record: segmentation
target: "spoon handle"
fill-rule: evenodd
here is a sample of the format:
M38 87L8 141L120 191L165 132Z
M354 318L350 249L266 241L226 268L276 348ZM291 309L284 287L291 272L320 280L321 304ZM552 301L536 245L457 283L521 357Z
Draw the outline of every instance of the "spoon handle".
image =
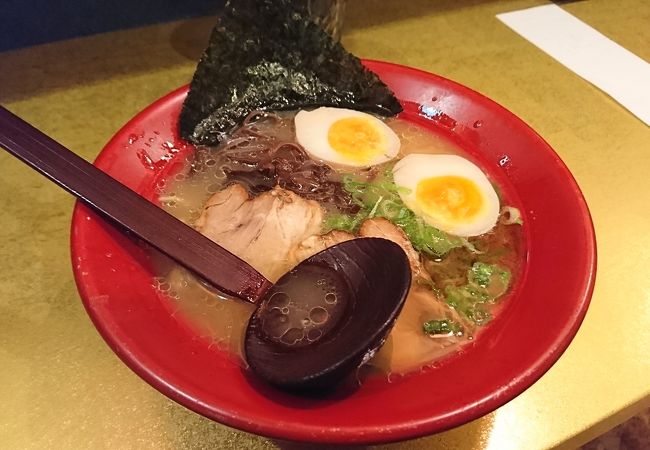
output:
M226 294L238 297L255 303L272 284L244 261L147 200L4 108L0 105L0 146L81 200L95 210L194 272Z

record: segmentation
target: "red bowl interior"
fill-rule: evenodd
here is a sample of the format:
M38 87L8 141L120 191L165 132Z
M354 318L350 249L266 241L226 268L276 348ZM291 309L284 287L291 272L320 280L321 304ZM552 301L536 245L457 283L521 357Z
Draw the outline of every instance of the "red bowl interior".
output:
M374 377L349 396L316 400L299 398L275 391L247 376L227 355L195 334L187 324L171 314L165 301L153 287L148 251L141 245L120 233L79 203L73 215L71 244L75 278L88 314L108 344L129 367L159 391L192 410L224 424L258 434L289 440L337 443L377 443L411 438L448 429L476 418L508 402L536 381L560 356L574 336L586 312L593 287L596 263L595 235L586 203L570 172L546 142L517 117L484 96L445 78L402 66L373 61L364 62L392 88L405 107L403 117L446 134L464 146L505 189L523 213L527 254L520 280L502 313L490 324L476 342L432 369L391 383ZM127 123L106 146L94 164L149 199L155 198L155 185L192 149L178 137L177 117L188 88L183 87L160 99Z

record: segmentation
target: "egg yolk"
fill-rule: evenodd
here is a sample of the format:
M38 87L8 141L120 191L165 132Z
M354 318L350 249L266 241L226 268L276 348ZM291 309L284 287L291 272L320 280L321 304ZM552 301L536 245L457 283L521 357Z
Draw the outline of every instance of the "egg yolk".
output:
M331 148L345 158L353 161L362 162L370 161L376 156L382 153L385 146L383 135L368 119L361 117L348 117L350 118L339 119L331 125L328 131L328 142Z
M482 195L477 185L471 180L458 176L440 176L424 179L417 184L415 195L417 203L425 213L451 223L466 222L481 210L482 202Z

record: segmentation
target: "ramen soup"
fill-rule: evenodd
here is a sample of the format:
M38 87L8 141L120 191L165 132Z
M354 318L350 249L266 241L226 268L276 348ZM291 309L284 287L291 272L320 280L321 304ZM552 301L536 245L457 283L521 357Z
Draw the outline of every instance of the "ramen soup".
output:
M402 311L383 346L367 364L387 374L403 374L426 367L481 336L480 330L497 315L518 273L522 256L521 220L517 211L462 149L448 139L401 119L381 120L361 112L332 108L319 108L312 111L277 113L253 112L241 127L223 139L218 147L198 147L192 159L161 188L160 201L164 209L251 264L273 282L299 262L332 245L357 237L382 237L394 241L404 249L410 261L413 283ZM156 279L157 287L167 295L174 311L214 344L244 364L243 336L254 306L238 299L228 298L197 280L182 267L170 266ZM314 336L319 321L306 312L300 329L288 327L279 338L302 343ZM279 305L277 314L291 314L291 305ZM324 300L336 304L336 295Z

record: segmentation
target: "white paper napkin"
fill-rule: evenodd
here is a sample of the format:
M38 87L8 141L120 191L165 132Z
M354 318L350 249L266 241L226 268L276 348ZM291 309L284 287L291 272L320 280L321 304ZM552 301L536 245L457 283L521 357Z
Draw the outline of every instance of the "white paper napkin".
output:
M547 5L528 9L500 14L495 16L509 27L562 64L612 97L646 124L650 126L650 64L608 38L577 18L555 5Z

